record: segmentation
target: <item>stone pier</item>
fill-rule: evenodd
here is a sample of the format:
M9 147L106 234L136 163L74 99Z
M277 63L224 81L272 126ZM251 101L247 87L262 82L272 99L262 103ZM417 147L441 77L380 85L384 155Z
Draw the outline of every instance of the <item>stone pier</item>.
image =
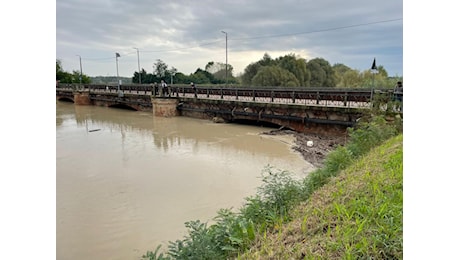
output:
M74 103L77 105L91 105L91 101L90 97L89 92L80 92L78 91L73 93L74 97Z
M178 100L174 98L156 98L154 97L150 100L152 100L153 115L155 116L166 117L170 117L177 116L178 114L177 108L178 102Z

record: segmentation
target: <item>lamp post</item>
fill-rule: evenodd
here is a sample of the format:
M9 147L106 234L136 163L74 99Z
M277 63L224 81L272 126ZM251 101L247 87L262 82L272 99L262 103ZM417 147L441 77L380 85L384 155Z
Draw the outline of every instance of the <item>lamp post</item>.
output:
M82 69L81 56L79 55L75 55L78 56L79 56L80 68L80 88L82 84Z
M227 43L227 32L223 31L220 31L225 34L226 44L226 68L225 72L226 82L226 87L228 83L228 77L227 75L228 71L227 73L228 69L228 58Z
M139 84L141 84L141 73L140 69L139 54L139 49L135 47L132 47L137 50L138 67L139 75Z
M175 75L174 71L173 73L172 71L170 77L171 75L171 88L173 85L173 78Z
M120 91L120 82L119 78L118 65L118 58L121 57L119 53L116 53L116 65L117 75L117 79L118 89L117 87L118 95L121 96L122 96L122 93Z
M374 87L374 82L375 74L378 73L378 69L376 65L376 61L375 56L373 62L373 63L371 67L372 81L371 98L371 102L373 99L374 89L375 85Z

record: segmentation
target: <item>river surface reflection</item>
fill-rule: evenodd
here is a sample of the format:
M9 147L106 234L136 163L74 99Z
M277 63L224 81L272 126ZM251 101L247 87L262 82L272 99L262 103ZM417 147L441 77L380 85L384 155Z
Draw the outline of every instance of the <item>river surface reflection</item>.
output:
M57 259L138 259L148 250L154 250L159 243L166 249L167 242L182 238L186 233L185 222L192 220L211 221L220 208L240 208L245 198L255 194L257 187L261 185L260 174L265 166L270 165L276 168L289 170L302 178L314 168L289 146L292 137L276 137L259 134L270 129L253 126L230 124L215 124L209 121L183 117L164 118L154 117L152 113L91 106L76 106L72 103L56 102L56 237Z

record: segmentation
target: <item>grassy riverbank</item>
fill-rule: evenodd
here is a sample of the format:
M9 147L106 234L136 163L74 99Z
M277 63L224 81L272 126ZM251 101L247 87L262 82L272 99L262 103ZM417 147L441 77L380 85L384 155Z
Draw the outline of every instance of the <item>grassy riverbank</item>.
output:
M313 193L309 200L296 207L292 214L292 221L256 237L254 246L249 249L247 253L241 255L238 259L376 259L402 259L402 241L403 237L402 226L403 189L402 185L403 175L403 156L402 135L399 135L373 150L368 154L348 167L328 183Z
M402 133L402 122L397 118L393 121L386 121L383 116L374 116L370 122L363 122L358 128L349 131L350 140L345 146L341 146L328 154L323 167L311 173L303 180L297 180L285 171L268 168L263 172L263 183L255 196L246 199L245 206L237 212L230 209L222 209L215 218L216 223L210 226L199 221L192 221L185 223L190 233L184 239L171 242L166 253L159 253L159 248L154 252L146 252L145 259L305 259L353 259L362 258L383 259L402 258Z

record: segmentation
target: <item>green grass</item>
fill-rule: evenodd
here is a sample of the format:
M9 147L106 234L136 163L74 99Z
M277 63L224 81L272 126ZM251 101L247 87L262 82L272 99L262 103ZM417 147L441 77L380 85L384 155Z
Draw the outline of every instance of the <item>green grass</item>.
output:
M403 175L403 158L402 135L398 135L372 151L368 154L352 164L322 187L313 193L308 201L297 207L291 216L293 220L282 227L282 231L271 232L257 237L257 244L247 252L238 257L238 259L402 259L402 249L403 189L402 185Z

